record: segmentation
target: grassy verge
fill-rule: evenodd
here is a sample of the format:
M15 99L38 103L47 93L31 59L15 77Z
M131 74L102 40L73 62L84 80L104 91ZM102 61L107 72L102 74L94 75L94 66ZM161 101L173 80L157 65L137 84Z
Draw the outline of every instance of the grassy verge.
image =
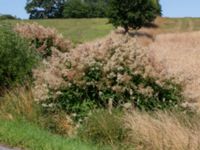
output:
M94 150L98 149L98 146L90 144L86 141L82 142L77 137L73 139L66 135L65 138L61 136L54 134L54 128L61 127L58 129L64 132L64 128L68 132L70 132L72 126L67 122L66 115L64 118L60 118L61 116L61 112L59 112L59 116L52 114L46 114L45 117L40 108L33 99L32 92L29 90L22 88L17 88L17 89L6 92L0 100L0 144L7 145L13 147L18 147L23 149L38 150L90 150L90 149Z
M83 143L79 140L70 139L66 139L62 137L55 135L43 130L32 124L25 121L12 121L0 120L0 143L6 144L13 147L19 147L23 149L38 150L91 150L89 149L94 150L98 149L94 146L87 143Z
M60 33L62 33L64 37L69 39L73 42L77 44L77 43L81 43L93 40L107 35L113 28L114 27L110 24L108 24L108 19L47 19L38 20L29 20L21 21L11 20L7 21L13 24L16 24L16 22L36 22L46 27L56 28Z

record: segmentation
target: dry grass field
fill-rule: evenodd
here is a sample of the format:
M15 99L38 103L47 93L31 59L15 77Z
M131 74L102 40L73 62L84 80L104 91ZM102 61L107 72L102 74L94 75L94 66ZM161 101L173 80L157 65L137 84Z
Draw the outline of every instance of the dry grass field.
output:
M158 64L164 68L165 74L170 77L176 77L184 86L184 95L188 101L183 106L188 106L196 109L200 109L200 68L199 70L200 62L200 34L199 29L200 19L196 18L181 18L183 19L177 18L157 18L156 23L158 26L158 28L142 28L139 32L137 38L138 42L149 49L149 53L155 60L156 64Z
M200 34L199 30L194 32L182 33L177 33L161 34L156 36L155 42L153 42L150 46L150 50L153 54L155 58L158 62L163 64L165 66L167 74L178 77L181 82L182 80L185 84L185 96L189 98L191 103L192 102L196 102L200 103L200 68L199 70L200 62Z

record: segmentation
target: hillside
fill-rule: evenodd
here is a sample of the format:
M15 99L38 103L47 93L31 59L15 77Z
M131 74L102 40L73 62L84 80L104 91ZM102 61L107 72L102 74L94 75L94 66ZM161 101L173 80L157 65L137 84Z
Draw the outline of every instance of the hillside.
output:
M100 38L110 33L110 31L114 29L112 25L108 24L108 20L106 19L51 19L47 20L43 19L42 20L38 20L24 21L22 22L36 22L46 27L56 28L60 33L62 33L64 37L68 38L74 42L77 43L81 43L95 39ZM154 22L158 25L158 29L153 29L153 32L159 33L180 32L196 31L200 30L200 19L198 18L156 18L158 19ZM10 20L8 21L13 24L17 22L21 22L22 21Z
M6 22L12 24L14 28L2 28L0 35L1 64L0 70L5 77L1 81L13 88L2 90L0 97L0 142L14 147L36 149L100 149L134 149L139 150L152 149L167 149L182 150L191 149L198 150L200 143L200 91L200 77L199 73L200 57L200 18L157 18L155 22L156 26L143 28L136 32L131 30L128 34L123 34L121 28L116 29L108 23L108 19L60 19L38 20L27 20L21 21L17 20L1 21L0 26ZM18 76L21 82L11 85L5 82L9 74L15 74L10 77L17 77L21 67L30 62L27 73L27 81L23 72Z

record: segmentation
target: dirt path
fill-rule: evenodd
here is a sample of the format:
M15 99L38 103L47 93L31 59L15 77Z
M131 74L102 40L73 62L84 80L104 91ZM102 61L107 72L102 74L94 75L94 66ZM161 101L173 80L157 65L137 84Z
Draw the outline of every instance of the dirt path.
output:
M179 78L179 80L183 81L186 85L184 91L185 96L189 99L190 104L192 103L193 106L199 106L198 108L200 109L200 32L191 32L189 33L185 33L165 34L157 35L155 42L150 45L150 52L154 54L155 60L159 62L157 63L162 63L165 67L168 75L173 76L175 76Z
M0 150L21 150L19 149L15 149L9 148L2 146L0 146Z

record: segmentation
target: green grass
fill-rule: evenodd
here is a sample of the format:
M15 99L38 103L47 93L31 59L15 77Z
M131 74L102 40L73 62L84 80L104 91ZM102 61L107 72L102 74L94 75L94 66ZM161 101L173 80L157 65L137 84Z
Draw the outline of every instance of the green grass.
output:
M65 19L61 20L55 19L57 20L34 20L37 22L45 26L52 27L56 27L58 31L64 35L65 37L70 39L74 42L76 43L80 43L88 41L105 36L106 35L113 29L112 25L108 24L108 20L106 19Z
M71 40L75 43L81 43L93 40L107 35L113 28L114 27L110 24L108 24L108 19L41 19L39 20L25 20L25 22L36 22L46 27L56 28L59 32L63 34L63 36ZM9 20L10 21L8 22L15 23L20 21L13 20Z
M0 143L2 143L8 145L12 147L18 147L23 149L38 150L97 150L98 148L91 144L81 142L80 140L71 139L67 139L63 137L56 135L54 135L48 132L43 130L32 124L25 121L10 121L0 120ZM102 146L101 149L103 149Z
M105 36L111 32L114 28L111 24L108 24L108 19L42 19L38 20L24 20L23 22L36 22L46 27L56 28L59 32L63 34L63 36L71 40L75 43L83 43L85 42L94 40ZM157 22L162 32L166 33L171 32L177 32L192 31L196 31L200 30L200 18L159 18ZM17 22L21 22L21 21L12 20L8 20L9 23L10 21L13 25ZM0 25L1 23L6 21L0 21Z

